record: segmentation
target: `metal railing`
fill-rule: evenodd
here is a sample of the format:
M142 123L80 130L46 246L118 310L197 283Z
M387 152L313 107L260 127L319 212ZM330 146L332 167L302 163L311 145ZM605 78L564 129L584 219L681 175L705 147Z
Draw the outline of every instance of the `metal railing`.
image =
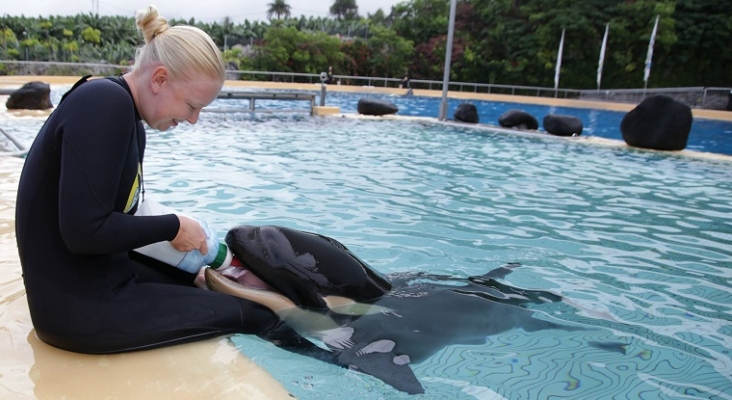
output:
M27 154L29 150L25 145L12 135L0 128L0 132L18 149L15 151L0 151L0 155L15 156L23 156Z
M580 90L568 89L560 89L556 90L552 88L527 86L487 84L464 82L449 82L448 90L452 91L495 94L520 95L541 97L579 98ZM245 70L229 70L226 77L234 80L257 81L269 81L293 83L320 83L320 74L292 73ZM333 75L334 84L370 87L399 88L402 83L400 78L352 76L346 75ZM442 90L443 82L434 80L410 80L410 87L413 89Z
M60 76L64 75L77 76L81 76L89 74L94 75L104 75L109 76L118 75L128 70L130 66L112 64L103 62L97 63L50 62L30 61L0 60L0 64L4 67L4 75L55 75Z
M732 88L705 87L594 90L558 89L543 87L457 82L450 82L447 89L451 91L506 95L607 101L637 104L647 97L654 95L666 95L695 108L722 110L732 110ZM17 61L0 60L0 64L4 65L7 74L50 75L81 75L90 73L96 75L117 75L129 69L129 66L99 63L97 64L83 63ZM292 83L320 83L320 74L308 73L260 71L252 70L227 70L227 80L268 81ZM399 88L402 80L398 78L333 75L336 84L371 87ZM442 90L442 81L414 79L409 82L412 89Z
M249 101L248 111L253 112L256 110L255 100L273 100L296 101L307 101L309 104L308 112L312 115L315 104L316 95L311 93L300 93L292 92L284 93L262 92L255 92L232 90L224 88L217 97L219 99L240 99ZM228 108L209 108L207 107L203 109L208 112L220 112L241 111L241 108L230 109Z
M647 97L654 95L664 95L672 98L694 108L732 111L732 88L706 87L688 87L682 88L634 89L590 90L585 90L580 92L580 99L627 103L637 104Z

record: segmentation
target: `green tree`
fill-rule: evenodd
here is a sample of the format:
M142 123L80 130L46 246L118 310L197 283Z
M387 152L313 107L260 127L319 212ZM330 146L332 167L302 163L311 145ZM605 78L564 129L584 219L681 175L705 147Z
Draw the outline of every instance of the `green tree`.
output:
M265 33L264 44L257 49L259 54L256 64L265 70L275 71L309 73L319 73L327 70L328 66L339 64L343 56L339 50L340 40L323 32L302 32L292 25L288 27L272 27Z
M69 55L64 59L67 61L71 61L75 62L80 60L77 54L79 50L79 45L74 39L73 41L69 41L62 44L62 50Z
M396 35L393 30L382 26L375 26L371 28L369 37L367 41L370 56L367 64L369 68L367 73L369 76L392 77L402 77L405 71L409 66L414 48L414 43Z
M732 2L715 0L588 0L580 2L565 0L459 0L457 9L452 57L451 79L456 81L552 87L561 30L566 30L561 76L561 88L595 88L598 56L606 24L610 24L609 42L605 58L602 81L602 88L641 88L648 42L656 15L661 15L654 50L650 87L689 86L732 86L732 75L727 71L732 59ZM406 0L392 7L388 16L380 10L364 19L317 17L288 18L290 9L285 0L275 0L270 5L272 22L254 21L235 24L229 19L216 23L171 20L172 24L184 23L199 27L211 35L220 48L243 44L237 52L226 53L227 61L242 68L267 69L272 71L319 72L331 65L341 74L356 75L399 76L407 66L413 78L441 80L446 42L449 1L442 0ZM0 15L0 54L4 59L63 60L124 64L134 57L135 47L143 43L131 16L106 16L80 14L73 16L32 17ZM410 57L402 58L411 50L399 40L413 43ZM391 30L380 31L380 26Z
M732 86L732 76L729 72L729 66L732 62L732 2L709 0L681 0L676 2L674 13L671 16L675 22L672 28L675 32L676 41L668 47L667 51L658 54L654 51L653 67L649 85L660 86ZM659 26L659 36L663 29L669 29L668 24Z
M90 27L86 27L81 33L81 37L84 41L88 43L99 44L101 43L101 30Z
M392 10L393 23L392 28L396 34L415 43L424 43L437 36L447 34L448 21L449 15L449 1L441 0L412 0L408 2L398 3Z
M273 0L273 2L268 4L267 18L272 20L272 16L276 16L277 20L283 17L289 18L291 14L291 6L284 0Z
M378 25L383 25L387 26L390 25L390 21L386 15L383 9L379 8L377 11L372 14L368 14L367 19L371 21L373 24Z
M330 8L330 14L334 16L338 19L345 20L354 20L358 18L358 7L355 0L334 0L334 1Z
M9 28L2 28L0 31L0 39L2 39L2 43L3 59L17 59L20 54L19 49L20 45L14 32Z

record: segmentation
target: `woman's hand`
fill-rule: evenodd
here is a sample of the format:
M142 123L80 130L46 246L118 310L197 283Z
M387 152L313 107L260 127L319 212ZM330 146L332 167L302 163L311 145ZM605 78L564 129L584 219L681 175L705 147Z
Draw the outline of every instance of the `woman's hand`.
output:
M205 233L199 222L195 220L182 215L177 215L180 223L180 227L176 236L170 243L177 251L188 252L194 250L198 250L204 255L208 253L207 243Z

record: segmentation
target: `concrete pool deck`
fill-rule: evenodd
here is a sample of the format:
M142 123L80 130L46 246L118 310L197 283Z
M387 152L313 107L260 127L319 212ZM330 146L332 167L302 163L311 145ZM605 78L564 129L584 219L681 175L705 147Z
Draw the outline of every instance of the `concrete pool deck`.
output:
M149 399L270 399L278 400L292 398L283 387L266 372L240 353L226 338L222 338L142 352L100 356L77 354L56 349L43 343L36 338L29 315L15 240L14 221L16 189L23 162L21 158L0 156L0 267L4 273L0 276L0 353L3 357L0 367L0 399L89 399L112 398L144 400ZM450 97L457 98L589 108L629 112L635 105L560 99L450 92ZM225 87L234 88L320 91L320 84L297 84L266 82L227 81ZM54 85L72 85L79 77L0 76L0 87L16 88L29 81L42 81ZM360 93L382 93L402 95L406 89L329 85L328 91ZM693 110L695 117L732 121L732 112L703 110ZM625 145L616 141L580 137L571 139L579 143L601 144L615 146ZM9 119L26 115L44 118L50 112L13 112ZM416 96L441 97L441 91L413 90ZM732 157L697 153L677 152L681 155L688 154L731 161ZM4 105L8 96L0 96L0 114L9 114ZM518 132L498 128L507 135ZM478 129L497 130L487 126Z
M23 163L22 158L0 155L0 272L0 355L0 399L14 400L85 399L121 399L150 400L165 399L186 400L215 399L248 400L291 400L292 396L267 372L245 356L225 337L153 350L111 355L86 355L59 350L42 342L36 337L29 314L17 251L14 224L17 187ZM53 84L72 84L77 78L34 77L0 77L0 87L18 87L27 82L37 80ZM50 111L9 111L4 107L8 96L0 96L0 114L5 114L5 123L13 118L46 117Z

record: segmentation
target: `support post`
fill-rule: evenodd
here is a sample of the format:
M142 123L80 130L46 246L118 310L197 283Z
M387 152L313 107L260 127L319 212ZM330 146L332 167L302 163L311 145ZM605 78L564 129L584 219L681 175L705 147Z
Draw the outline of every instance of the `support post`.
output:
M441 100L438 119L441 121L445 121L447 117L448 107L447 100L447 96L449 81L451 61L451 57L453 42L456 7L456 0L451 0L450 9L448 30L447 45L445 60L443 82L442 100Z

